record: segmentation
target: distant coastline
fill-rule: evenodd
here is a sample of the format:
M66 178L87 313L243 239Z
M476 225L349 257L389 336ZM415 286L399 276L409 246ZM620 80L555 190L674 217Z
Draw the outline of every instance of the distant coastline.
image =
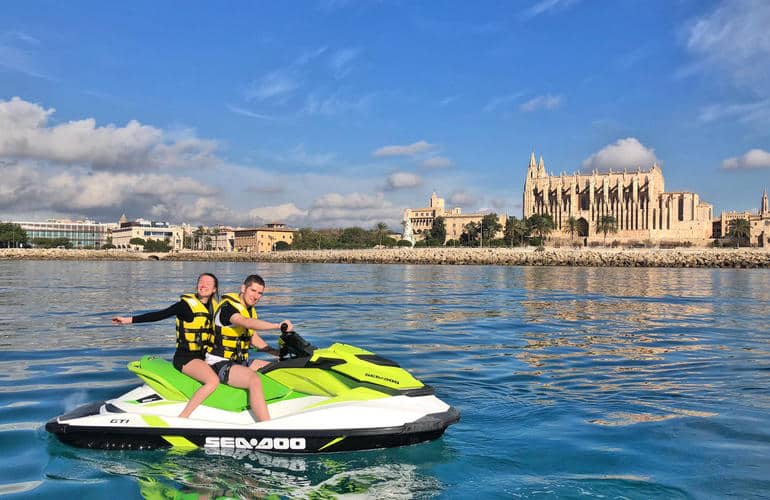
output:
M337 250L301 250L264 253L210 252L187 251L168 253L145 253L117 250L12 249L0 249L0 260L94 260L139 261L144 260L303 263L340 263L359 264L372 263L395 264L500 265L543 266L625 267L722 268L770 268L770 250L745 248L737 249L715 248L633 249L591 248L546 248L540 251L530 248L416 248Z

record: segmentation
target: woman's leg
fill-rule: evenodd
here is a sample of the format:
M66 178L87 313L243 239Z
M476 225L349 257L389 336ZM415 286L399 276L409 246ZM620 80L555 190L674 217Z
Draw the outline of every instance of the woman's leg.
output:
M219 380L217 375L210 366L203 359L194 359L182 366L182 372L187 375L205 384L195 392L179 416L186 419L216 388L219 384Z
M258 421L268 421L270 417L265 401L260 377L253 371L247 367L239 365L233 365L230 369L228 381L227 383L234 387L249 389L249 402L253 413Z

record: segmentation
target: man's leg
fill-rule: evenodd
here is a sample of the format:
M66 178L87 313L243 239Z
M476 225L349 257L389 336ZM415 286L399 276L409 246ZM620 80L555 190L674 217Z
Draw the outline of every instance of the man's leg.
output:
M205 384L195 392L179 416L183 418L189 417L192 412L215 390L219 383L218 376L208 364L201 359L194 359L186 363L182 368L182 372L187 375Z
M263 367L271 363L261 360L253 360L249 366L252 370L256 371Z
M249 402L253 413L258 421L268 421L270 417L265 401L260 377L253 371L249 368L241 365L234 365L230 368L229 377L227 383L234 387L249 389Z

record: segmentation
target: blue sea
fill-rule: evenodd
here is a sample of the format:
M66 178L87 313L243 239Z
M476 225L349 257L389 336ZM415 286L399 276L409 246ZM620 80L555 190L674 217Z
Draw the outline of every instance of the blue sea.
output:
M50 498L378 498L758 498L770 495L770 270L746 270L459 266L134 262L2 262L0 271L0 496ZM303 337L322 347L336 341L357 345L394 360L437 389L437 395L460 410L463 418L436 441L397 449L323 455L289 456L252 452L238 456L212 455L202 451L94 451L64 446L42 428L48 419L86 403L116 396L140 384L125 365L145 354L173 355L174 321L113 327L109 318L165 308L194 288L197 274L206 271L219 275L221 292L235 291L245 275L257 272L268 281L258 311L267 320L291 319Z

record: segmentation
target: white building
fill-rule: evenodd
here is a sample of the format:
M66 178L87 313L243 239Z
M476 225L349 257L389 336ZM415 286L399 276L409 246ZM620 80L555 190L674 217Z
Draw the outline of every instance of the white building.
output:
M112 230L112 244L117 248L141 250L141 246L131 244L130 241L134 238L139 238L145 240L157 240L162 241L167 240L173 250L181 250L183 246L183 239L184 232L182 226L173 226L166 222L147 221L140 218L134 221L124 221L123 216L120 223L120 227Z
M99 248L106 243L111 231L119 226L115 223L98 223L90 220L78 221L50 219L44 222L29 222L25 221L19 222L13 221L13 223L20 225L27 235L29 242L33 244L33 240L37 238L53 239L66 238L74 248Z

